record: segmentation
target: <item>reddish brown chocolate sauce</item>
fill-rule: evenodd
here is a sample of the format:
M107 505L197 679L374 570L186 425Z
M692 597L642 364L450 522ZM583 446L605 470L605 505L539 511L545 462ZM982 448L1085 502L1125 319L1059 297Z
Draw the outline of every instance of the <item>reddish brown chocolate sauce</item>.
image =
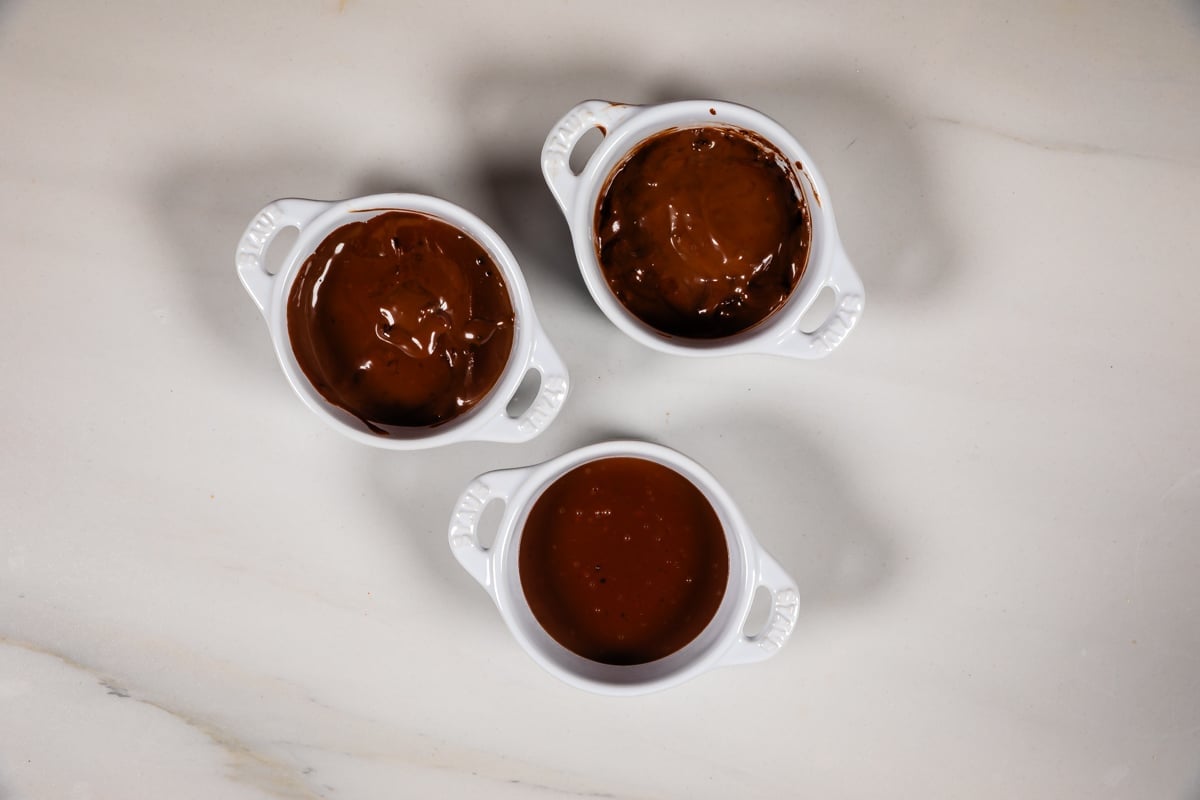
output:
M714 125L666 131L641 142L613 171L601 195L595 215L595 241L600 267L612 292L632 314L665 335L711 340L736 334L764 321L784 304L800 280L808 259L811 227L804 195L785 157L755 133L727 126Z
M596 662L620 665L640 664L662 658L684 647L701 633L714 616L725 593L729 571L729 553L723 529L716 512L700 490L685 477L663 465L639 458L611 457L589 462L568 472L545 489L530 512L522 530L519 553L519 572L524 595L535 617L550 636L571 651Z
M470 410L493 388L507 364L514 337L514 310L503 276L484 247L460 229L426 214L391 210L365 221L348 223L329 234L300 268L288 298L287 317L290 341L301 369L323 398L353 414L376 433L442 424Z

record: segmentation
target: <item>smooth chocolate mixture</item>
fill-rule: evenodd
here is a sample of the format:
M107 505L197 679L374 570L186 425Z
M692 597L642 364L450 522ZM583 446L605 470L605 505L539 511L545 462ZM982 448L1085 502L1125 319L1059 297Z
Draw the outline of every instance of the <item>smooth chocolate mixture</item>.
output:
M452 419L474 407L494 386L508 362L514 335L514 310L503 276L484 248L461 230L437 218L414 212L392 210L365 221L346 224L329 235L301 267L290 292L287 311L289 336L300 368L325 399L351 413L376 433L386 434L391 429L434 426Z
M519 554L519 575L526 599L539 624L560 644L581 656L602 663L624 665L641 664L667 656L694 640L714 617L727 588L729 556L724 532L715 510L696 486L674 470L642 458L614 457L589 462L560 477L544 491L531 510L522 531Z
M667 131L647 139L616 167L601 195L595 218L595 240L600 267L612 292L631 313L663 334L694 339L713 339L735 334L762 322L782 306L801 279L808 257L811 228L805 198L783 156L773 146L751 132L726 126L707 126Z

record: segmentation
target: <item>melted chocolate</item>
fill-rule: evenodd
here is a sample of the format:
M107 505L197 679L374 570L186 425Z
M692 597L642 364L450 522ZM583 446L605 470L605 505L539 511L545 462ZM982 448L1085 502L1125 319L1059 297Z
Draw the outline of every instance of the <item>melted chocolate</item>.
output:
M324 398L359 418L373 432L440 425L470 410L494 387L508 362L514 335L514 310L503 276L484 247L458 228L426 214L391 210L368 220L346 224L327 236L299 270L289 296L287 314L289 337L301 370Z
M606 664L631 665L657 660L681 649L701 633L714 616L725 593L729 571L728 545L716 511L697 487L679 473L655 462L629 457L612 457L589 462L560 477L540 495L523 526L519 554L519 574L526 599L537 621L560 644L585 658Z
M786 160L772 145L749 131L718 125L665 131L642 142L611 172L595 214L595 240L599 263L611 291L633 315L665 335L709 340L736 334L764 321L784 304L800 280L808 259L811 227L804 196Z

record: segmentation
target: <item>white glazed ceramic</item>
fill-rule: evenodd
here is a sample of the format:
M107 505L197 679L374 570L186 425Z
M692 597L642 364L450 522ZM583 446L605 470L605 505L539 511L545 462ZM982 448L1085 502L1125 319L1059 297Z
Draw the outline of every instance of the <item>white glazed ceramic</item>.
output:
M696 100L638 107L593 99L576 106L555 125L542 150L542 171L568 222L580 268L591 295L606 315L627 334L650 347L673 354L696 356L759 353L810 359L824 357L840 344L861 317L865 299L863 286L845 252L836 228L827 188L811 158L782 126L756 110L727 102ZM724 125L753 131L773 144L788 160L788 167L796 172L812 218L812 240L806 272L786 303L763 322L739 334L714 340L684 339L663 334L631 314L612 293L601 272L595 248L594 220L597 203L612 171L640 142L662 131L705 125ZM801 319L826 286L834 293L833 311L812 333L801 330ZM570 154L585 133L598 128L605 136L578 176L569 167Z
M468 211L438 198L415 194L380 194L333 203L291 198L278 200L263 208L248 226L237 248L236 265L240 281L265 317L282 370L296 393L317 415L350 438L373 446L401 450L418 449L465 441L523 442L536 436L555 419L570 388L567 369L538 323L524 278L511 251L491 228ZM470 235L488 252L504 276L515 313L515 336L508 362L498 382L486 398L467 413L444 424L385 436L372 433L355 417L325 400L313 387L297 363L287 332L286 302L299 268L325 237L344 224L367 219L390 210L416 211L441 219ZM298 229L298 236L277 273L271 276L265 268L265 255L276 235L287 226ZM519 417L509 417L506 408L530 369L540 374L541 384L537 397Z
M688 457L663 446L637 441L612 441L578 449L536 466L490 472L477 477L458 498L449 527L449 544L457 560L488 592L511 631L527 652L544 668L573 686L608 695L642 694L676 685L714 667L758 661L774 655L789 638L796 620L799 596L793 580L759 545L730 497L711 474ZM627 666L601 664L581 657L552 639L537 622L524 597L518 568L521 534L528 513L544 489L567 472L587 462L603 458L626 456L658 462L682 474L701 490L717 512L725 532L729 553L729 579L724 597L712 621L695 640L669 656L646 664ZM772 603L766 629L752 637L742 632L757 588L768 588ZM485 506L500 500L505 506L492 546L485 549L480 543L478 527Z

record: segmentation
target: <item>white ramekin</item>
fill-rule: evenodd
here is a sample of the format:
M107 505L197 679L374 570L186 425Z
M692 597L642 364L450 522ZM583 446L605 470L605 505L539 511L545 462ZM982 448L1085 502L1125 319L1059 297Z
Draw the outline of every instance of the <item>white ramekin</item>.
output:
M782 126L756 110L728 102L693 100L640 107L591 99L570 110L552 129L542 150L542 171L568 222L579 267L592 297L609 319L631 337L652 348L677 355L710 356L740 353L760 353L810 359L824 357L840 344L860 318L866 298L862 284L846 254L838 234L827 188L811 158ZM805 272L785 304L760 324L734 335L712 340L686 339L662 333L636 317L616 298L605 280L596 255L595 212L611 173L636 146L655 134L674 129L715 125L749 130L771 143L788 161L788 167L795 170L812 219L811 247ZM833 310L812 333L801 330L802 318L826 286L834 293ZM598 128L605 137L577 175L569 167L570 154L584 134Z
M261 210L249 224L239 243L235 258L238 276L267 322L272 341L285 376L301 400L321 418L348 437L368 445L395 450L421 449L463 441L523 442L539 434L557 415L569 390L568 371L539 324L526 284L514 255L495 232L475 215L447 201L420 194L382 194L335 202L323 202L292 198L277 200ZM312 385L298 365L288 334L286 306L292 284L305 260L331 232L340 226L393 210L418 212L435 217L467 233L485 249L503 274L515 314L514 342L505 369L490 393L467 413L443 424L381 435L371 432L360 420L326 400ZM265 269L265 254L275 236L286 227L297 228L298 237L275 275ZM541 386L533 403L517 417L508 416L507 407L530 369L540 374Z
M486 589L515 638L536 662L559 678L579 688L607 695L641 694L674 686L715 667L763 660L776 653L789 638L797 617L799 596L795 583L758 543L730 497L712 475L694 461L667 447L639 441L613 441L581 448L535 466L489 472L474 479L458 499L448 528L449 544L458 562ZM654 461L680 473L700 489L716 511L724 529L729 555L729 576L725 595L714 617L699 636L683 648L657 661L631 666L606 665L579 656L556 642L538 623L525 599L519 572L519 548L525 520L541 493L560 476L587 462L610 457L632 457ZM767 628L751 637L743 632L756 590L761 586L770 591L771 605ZM505 505L493 543L486 550L480 543L478 527L484 508L496 500Z

